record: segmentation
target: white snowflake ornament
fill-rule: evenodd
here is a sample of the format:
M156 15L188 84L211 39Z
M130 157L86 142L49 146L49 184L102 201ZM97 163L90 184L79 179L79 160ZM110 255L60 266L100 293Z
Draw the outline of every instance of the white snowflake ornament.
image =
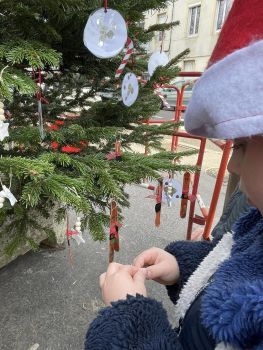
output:
M9 127L9 123L6 123L1 120L0 121L0 141L2 141L7 137L9 136L8 127Z
M163 52L156 52L151 55L151 56L148 63L148 72L151 77L158 66L165 66L169 61L169 59L167 55Z
M110 58L115 56L119 54L123 49L127 40L127 27L125 21L119 12L108 8L106 12L104 8L101 8L92 13L89 18L85 27L83 36L84 44L96 57L101 58Z
M125 105L129 107L130 106L136 101L138 96L139 90L139 86L137 78L135 74L131 73L127 73L124 77L122 84L122 100L124 104Z

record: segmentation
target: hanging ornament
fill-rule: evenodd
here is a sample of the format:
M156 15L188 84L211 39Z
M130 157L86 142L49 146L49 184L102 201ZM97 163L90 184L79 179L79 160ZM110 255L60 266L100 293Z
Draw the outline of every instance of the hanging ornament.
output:
M134 45L132 40L129 38L128 38L126 43L127 49L126 53L120 65L117 70L115 75L115 79L118 79L123 72L125 67L128 62L130 57L132 54L134 49Z
M4 121L5 120L4 109L4 105L0 100L0 121Z
M169 59L167 55L163 52L156 52L151 55L151 56L148 63L148 72L151 77L158 66L165 66L169 61Z
M159 180L158 178L158 183L155 194L156 198L155 213L156 213L155 220L155 226L158 227L160 226L161 210L162 200L163 184L163 180L161 177Z
M182 187L180 183L174 179L172 178L167 179L163 180L163 189L162 198L166 200L169 209L170 208L172 207L172 202L175 202L181 199L182 195Z
M158 90L160 87L159 85L155 85L155 88L154 93L162 100L163 104L166 108L171 108L170 104L168 102L162 93Z
M11 206L14 206L17 201L17 200L13 194L12 193L10 189L12 184L12 173L11 171L9 175L10 179L9 188L8 188L4 185L3 184L1 179L0 177L0 182L2 187L2 191L0 191L0 208L2 208L4 204L5 198L7 198L10 202Z
M119 230L122 226L118 221L118 209L116 201L112 201L111 203L110 216L110 227L109 246L109 263L113 262L114 258L114 253L115 251L119 252Z
M122 100L125 106L131 106L137 99L139 91L139 86L137 78L134 73L127 73L124 77L122 84Z
M181 204L180 212L180 216L181 218L185 218L187 209L188 199L189 199L188 197L191 178L191 174L189 172L185 172L183 179L182 197Z
M73 236L72 234L72 239L74 239L77 243L79 246L81 243L85 243L85 239L84 241L81 230L81 218L79 217L78 216L75 224L75 230Z
M122 160L121 143L120 139L118 138L116 138L115 145L115 151L113 152L111 152L106 156L107 160L115 160L120 161Z
M3 122L1 119L0 121L0 141L2 141L7 137L9 136L8 127L9 127L9 123Z
M38 89L37 93L36 94L38 109L38 125L41 139L43 140L45 136L43 118L42 103L43 103L47 104L48 102L42 95L42 76L41 69L38 70L38 75L36 78L36 73L34 69L33 70L33 77L36 82Z
M91 14L86 24L84 31L84 36L83 38L85 46L98 58L110 58L115 56L119 54L123 49L127 40L127 27L125 21L119 12L115 10L107 8L107 5L106 7L97 10Z

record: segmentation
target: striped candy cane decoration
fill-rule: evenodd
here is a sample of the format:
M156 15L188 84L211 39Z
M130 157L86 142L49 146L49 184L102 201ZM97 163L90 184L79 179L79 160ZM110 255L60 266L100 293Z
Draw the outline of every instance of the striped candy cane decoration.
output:
M155 94L161 98L159 99L162 99L164 106L168 107L166 108L171 108L171 107L168 102L165 98L157 89L161 87L162 86L160 86L156 84L154 86L155 91L154 89L154 92ZM140 81L142 84L146 84L147 82L146 80L142 80L142 78Z
M128 38L126 43L127 51L120 65L115 74L115 78L118 79L123 72L126 65L130 57L133 52L134 46L133 41L129 38Z
M165 98L159 91L155 90L154 89L154 93L159 96L162 101L163 101L163 105L168 108L169 108L171 107Z

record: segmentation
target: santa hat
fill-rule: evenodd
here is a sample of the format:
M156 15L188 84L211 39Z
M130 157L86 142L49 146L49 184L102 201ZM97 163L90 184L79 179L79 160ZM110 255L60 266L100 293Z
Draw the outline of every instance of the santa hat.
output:
M231 139L259 134L263 134L263 0L235 0L211 57L208 68L194 86L193 93L185 115L185 129L192 134L212 138Z

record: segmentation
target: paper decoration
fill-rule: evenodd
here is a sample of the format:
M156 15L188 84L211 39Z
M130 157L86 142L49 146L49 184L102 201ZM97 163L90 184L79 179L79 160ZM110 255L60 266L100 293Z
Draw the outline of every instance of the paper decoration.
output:
M162 199L166 201L169 208L171 208L172 204L172 202L175 202L181 200L182 194L182 186L179 182L174 179L165 179L163 182L163 188Z
M125 105L129 107L130 106L137 100L138 95L139 91L139 87L137 77L132 73L127 73L124 77L122 84L122 100L124 104Z
M104 8L100 8L102 9L97 10L91 14L88 20L84 30L84 36L83 38L85 46L98 58L110 58L115 56L119 54L123 49L127 40L127 27L125 22L123 18L120 13L114 10L108 8L106 12Z
M118 79L123 72L124 69L126 65L127 64L130 57L133 52L134 46L133 42L129 37L126 44L127 48L127 51L120 65L117 70L115 75L115 79Z
M3 120L1 121L5 120L4 109L4 105L0 100L0 120Z
M14 205L17 201L17 200L13 194L11 192L9 188L8 188L4 185L2 185L2 191L0 193L0 197L3 198L7 198L10 202L11 206L15 206ZM0 202L3 204L4 201L2 199Z
M169 61L169 59L167 55L163 52L157 52L153 54L152 54L149 60L148 65L148 72L151 77L158 66L165 66Z
M82 242L84 245L85 241L86 240L84 240L81 232L80 232L76 234L74 234L72 235L72 239L74 239L77 243L79 246Z
M157 84L157 89L154 90L154 92L158 97L159 95L159 97L162 101L164 106L168 108L171 108L170 104L168 102L165 98L160 91L158 91L159 86Z
M1 120L0 121L0 141L2 141L7 137L9 136L8 127L9 127L9 123L6 123Z

